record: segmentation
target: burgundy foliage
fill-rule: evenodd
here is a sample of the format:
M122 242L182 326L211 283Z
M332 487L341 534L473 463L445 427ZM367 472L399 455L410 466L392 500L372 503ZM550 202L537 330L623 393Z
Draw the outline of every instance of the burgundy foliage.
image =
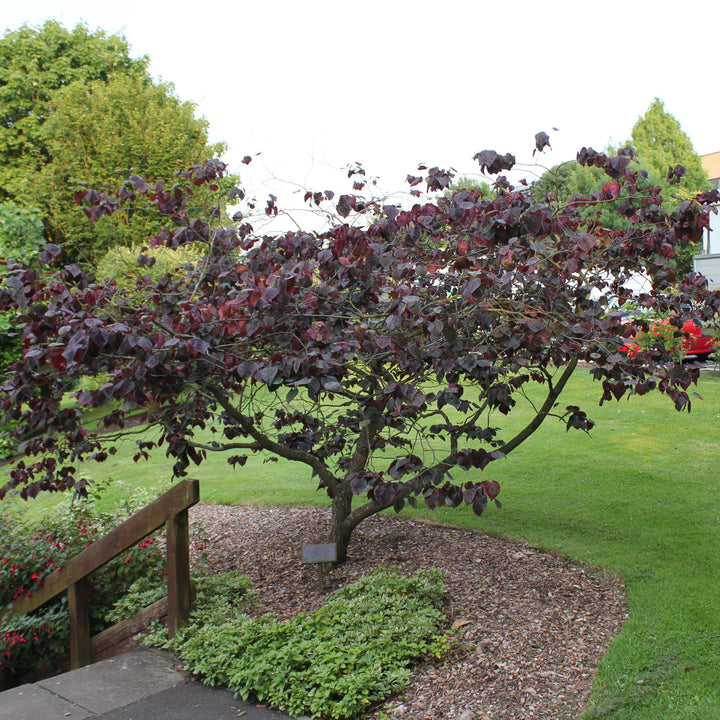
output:
M0 387L0 406L17 425L23 456L12 468L2 494L17 487L24 496L76 487L76 471L84 460L102 461L114 452L113 439L132 413L161 428L160 440L138 440L137 460L159 450L173 457L178 477L213 451L227 451L231 465L242 466L250 452L304 462L334 502L332 539L344 548L355 525L376 511L424 502L428 506L469 504L479 515L498 494L500 485L463 473L504 457L532 434L547 416L561 417L564 427L587 431L594 425L582 409L557 404L563 388L579 360L590 364L602 401L658 390L679 410L690 409L688 390L698 377L697 368L676 364L661 346L630 358L620 350L635 328L623 323L620 310L631 292L622 285L639 269L654 281L654 290L638 299L645 309L676 313L678 328L687 317L706 323L719 309L720 297L707 291L702 277L676 278L673 258L678 242L699 239L717 191L682 203L670 216L663 211L660 188L645 189L630 151L611 157L583 147L578 161L605 169L609 180L600 194L563 205L536 202L530 189L513 187L504 175L497 178L490 199L466 188L449 194L452 172L420 166L423 177L408 175L409 185L439 192L404 208L362 194L364 169L351 167L352 194L306 193L305 201L317 205L335 202L337 223L327 231L258 236L240 211L232 228L216 223L217 209L190 212L193 187L215 184L225 170L219 160L189 169L173 187L153 186L133 175L114 196L89 189L76 197L93 220L132 203L139 194L149 197L168 225L148 243L173 248L193 243L205 246L207 259L188 271L152 281L145 276L131 293L111 284L98 284L79 266L54 267L61 248L47 246L44 272L12 266L0 297L0 306L21 311L24 357ZM531 422L514 437L501 436L495 418L509 414L530 385L542 387L544 398ZM114 405L99 427L86 427L78 409L61 407L61 398L79 377L91 374L107 378L101 388L76 392L79 408ZM513 168L515 157L486 150L475 155L483 171L493 174ZM614 202L631 224L627 233L601 227L600 210ZM263 212L277 215L277 199L271 196ZM547 134L536 135L537 151L548 145ZM210 428L215 439L200 441L197 434ZM351 508L352 494L365 496L363 504ZM150 266L151 258L141 254L138 265Z

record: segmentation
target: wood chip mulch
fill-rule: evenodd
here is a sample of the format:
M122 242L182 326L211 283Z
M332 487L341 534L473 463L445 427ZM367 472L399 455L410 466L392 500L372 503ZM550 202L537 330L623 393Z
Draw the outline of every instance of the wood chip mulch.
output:
M234 569L250 576L259 594L259 610L283 619L321 606L327 592L346 585L379 565L394 565L407 575L421 568L440 568L446 572L445 611L457 642L447 659L418 667L407 690L368 716L377 719L380 709L391 717L413 720L569 720L580 715L599 661L627 617L624 585L618 578L526 544L490 537L482 532L386 515L373 516L356 529L349 550L349 560L328 575L325 594L320 590L316 568L301 563L302 545L323 542L330 512L326 509L199 505L191 509L191 522L203 526L208 538L208 561L213 573Z

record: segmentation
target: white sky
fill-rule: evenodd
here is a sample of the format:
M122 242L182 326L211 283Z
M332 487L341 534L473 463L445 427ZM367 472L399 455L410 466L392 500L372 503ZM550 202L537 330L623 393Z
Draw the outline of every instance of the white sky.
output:
M174 83L178 97L194 102L210 124L211 140L224 140L230 147L225 159L252 189L262 192L264 179L270 175L316 189L341 189L327 171L357 160L380 179L383 190L403 190L405 174L414 172L419 161L457 169L461 175L478 172L471 156L486 148L511 153L530 163L536 131L550 132L553 152L540 160L548 166L573 157L582 145L603 149L608 143L626 141L634 123L657 95L678 120L700 154L720 151L720 96L717 85L719 55L717 2L699 0L683 5L667 0L607 0L602 3L515 0L511 2L398 0L352 2L316 0L219 1L207 3L183 0L126 0L117 3L77 0L4 1L0 19L0 31L55 18L69 28L82 20L91 28L125 35L135 56L148 54L154 77ZM248 169L240 163L243 155L263 153Z

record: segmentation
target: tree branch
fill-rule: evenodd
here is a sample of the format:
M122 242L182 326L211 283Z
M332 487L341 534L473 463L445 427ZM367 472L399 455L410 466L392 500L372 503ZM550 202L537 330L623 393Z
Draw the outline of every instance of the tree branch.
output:
M326 487L331 497L337 494L340 484L337 479L317 457L308 453L285 446L272 440L256 428L252 420L246 416L233 406L224 390L214 383L207 383L205 386L230 417L248 434L255 440L259 447L285 459L302 462L310 466L320 478L322 485Z
M453 452L430 468L426 468L423 472L418 474L403 487L394 497L394 502L408 497L415 492L419 491L424 485L422 478L423 473L428 471L439 470L444 474L457 464L457 455ZM343 527L350 532L361 522L372 515L382 511L389 507L378 504L375 500L371 501L353 510L348 516L343 523Z
M238 443L214 443L208 444L190 440L188 443L194 447L210 451L216 451L220 452L230 450L243 449L255 451L263 450L262 446L258 442Z
M514 450L536 431L551 411L562 391L572 375L577 365L578 359L577 355L570 360L568 365L563 371L557 384L553 386L552 382L548 380L548 394L542 406L530 422L518 433L509 441L500 448L501 452L506 455Z
M549 381L549 391L544 403L535 416L522 430L500 448L502 452L506 455L516 448L536 431L551 411L557 400L573 373L577 365L578 359L575 355L562 373L556 386ZM354 529L360 522L376 513L386 509L373 500L353 510L342 524L349 530ZM407 483L397 494L394 499L395 501L409 497L413 493L418 491L423 487L422 472ZM452 452L445 458L428 470L438 470L444 473L456 465L458 457L456 446Z

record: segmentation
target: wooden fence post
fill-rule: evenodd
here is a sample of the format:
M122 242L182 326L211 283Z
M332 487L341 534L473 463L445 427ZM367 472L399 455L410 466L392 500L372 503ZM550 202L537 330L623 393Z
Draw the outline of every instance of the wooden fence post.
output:
M88 598L88 586L85 576L67 588L70 635L70 659L71 669L76 669L90 664L91 660L90 641L90 628Z
M168 601L168 633L169 639L175 637L177 630L186 624L189 618L191 606L191 594L189 564L189 531L188 512L186 508L181 512L170 517L166 524Z

